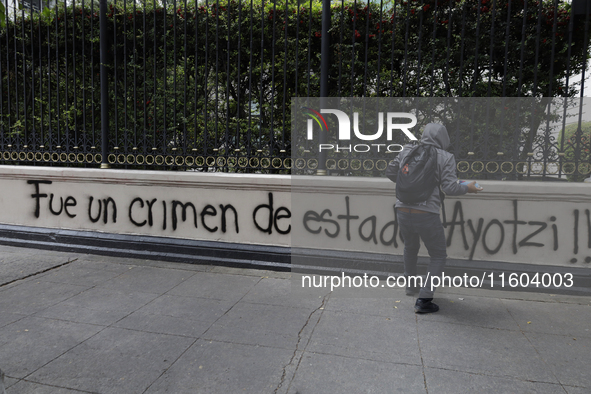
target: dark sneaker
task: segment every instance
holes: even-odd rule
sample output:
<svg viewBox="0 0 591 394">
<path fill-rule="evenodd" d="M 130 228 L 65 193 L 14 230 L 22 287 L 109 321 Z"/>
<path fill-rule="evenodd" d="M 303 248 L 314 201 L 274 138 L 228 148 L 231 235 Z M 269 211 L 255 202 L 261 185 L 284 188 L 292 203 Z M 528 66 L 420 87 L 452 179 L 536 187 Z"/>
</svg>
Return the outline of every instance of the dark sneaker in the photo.
<svg viewBox="0 0 591 394">
<path fill-rule="evenodd" d="M 433 313 L 438 311 L 439 309 L 438 305 L 430 301 L 424 301 L 418 298 L 415 304 L 415 313 Z"/>
</svg>

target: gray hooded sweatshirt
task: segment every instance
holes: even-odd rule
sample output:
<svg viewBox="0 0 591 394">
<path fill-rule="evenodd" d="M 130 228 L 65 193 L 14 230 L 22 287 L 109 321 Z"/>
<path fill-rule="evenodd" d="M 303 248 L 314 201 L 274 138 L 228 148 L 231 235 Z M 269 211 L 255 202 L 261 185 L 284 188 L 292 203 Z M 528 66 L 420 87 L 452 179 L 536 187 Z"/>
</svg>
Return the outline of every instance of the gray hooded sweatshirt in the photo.
<svg viewBox="0 0 591 394">
<path fill-rule="evenodd" d="M 421 138 L 421 143 L 427 145 L 434 145 L 437 149 L 437 178 L 440 183 L 442 191 L 447 195 L 461 195 L 466 194 L 468 190 L 468 186 L 459 184 L 456 174 L 456 165 L 454 156 L 446 150 L 451 142 L 446 128 L 442 125 L 434 123 L 430 123 L 426 125 Z M 418 204 L 407 204 L 397 201 L 396 208 L 412 208 L 434 213 L 439 214 L 441 203 L 439 193 L 439 188 L 435 188 L 432 194 L 426 202 Z M 400 162 L 409 152 L 412 145 L 406 145 L 394 160 L 390 162 L 387 172 L 388 177 L 395 182 L 399 167 Z"/>
</svg>

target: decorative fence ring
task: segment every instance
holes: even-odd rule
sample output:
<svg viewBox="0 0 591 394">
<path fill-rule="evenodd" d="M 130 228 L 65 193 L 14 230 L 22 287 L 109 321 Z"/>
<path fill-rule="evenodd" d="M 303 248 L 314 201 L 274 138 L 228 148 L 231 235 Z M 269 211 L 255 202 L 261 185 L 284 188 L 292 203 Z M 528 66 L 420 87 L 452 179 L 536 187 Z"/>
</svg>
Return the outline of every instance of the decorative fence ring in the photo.
<svg viewBox="0 0 591 394">
<path fill-rule="evenodd" d="M 62 162 L 66 162 L 68 159 L 68 155 L 66 153 L 63 153 L 59 154 L 59 160 Z"/>
<path fill-rule="evenodd" d="M 529 165 L 527 162 L 517 162 L 515 166 L 516 172 L 520 174 L 524 174 L 528 171 Z M 520 168 L 523 168 L 521 171 Z"/>
<path fill-rule="evenodd" d="M 559 169 L 559 163 L 557 162 L 549 162 L 545 164 L 546 170 L 546 172 L 549 174 L 557 174 Z"/>
<path fill-rule="evenodd" d="M 506 174 L 513 172 L 514 168 L 515 168 L 513 163 L 511 162 L 503 162 L 501 165 L 501 171 Z M 509 170 L 506 170 L 506 165 L 508 165 L 509 166 Z"/>
<path fill-rule="evenodd" d="M 30 161 L 36 160 L 35 159 L 35 154 L 32 152 L 27 152 L 26 157 L 27 155 L 27 160 Z"/>
<path fill-rule="evenodd" d="M 281 158 L 273 158 L 271 161 L 271 166 L 272 164 L 273 168 L 278 169 L 282 168 L 282 164 L 283 162 Z"/>
<path fill-rule="evenodd" d="M 480 173 L 484 170 L 485 166 L 483 162 L 481 161 L 474 161 L 470 167 L 471 168 L 473 172 Z M 473 167 L 476 165 L 480 166 L 480 170 L 477 170 Z"/>
<path fill-rule="evenodd" d="M 535 163 L 530 163 L 530 169 L 532 173 L 538 175 L 543 173 L 544 169 L 545 166 L 541 163 L 537 162 L 533 162 Z"/>
<path fill-rule="evenodd" d="M 263 168 L 269 168 L 271 165 L 271 160 L 268 158 L 262 158 L 260 161 L 262 169 Z"/>
<path fill-rule="evenodd" d="M 71 163 L 76 163 L 77 157 L 77 155 L 73 153 L 69 153 L 68 156 L 68 161 Z"/>
<path fill-rule="evenodd" d="M 352 170 L 357 170 L 361 169 L 362 165 L 362 164 L 361 160 L 357 159 L 352 159 L 350 162 L 350 166 Z"/>
<path fill-rule="evenodd" d="M 167 155 L 165 158 L 165 164 L 170 166 L 174 164 L 174 157 L 170 155 Z"/>
<path fill-rule="evenodd" d="M 227 166 L 230 168 L 234 168 L 236 166 L 237 162 L 237 161 L 236 157 L 228 157 L 227 160 Z"/>
<path fill-rule="evenodd" d="M 578 167 L 578 170 L 580 174 L 585 175 L 589 174 L 591 171 L 591 164 L 589 163 L 580 163 Z"/>
<path fill-rule="evenodd" d="M 348 168 L 349 166 L 349 161 L 346 159 L 340 159 L 338 162 L 338 168 L 342 170 L 344 170 Z"/>
<path fill-rule="evenodd" d="M 562 164 L 562 171 L 563 173 L 568 175 L 573 174 L 576 170 L 577 169 L 574 162 L 565 162 L 563 163 Z M 568 170 L 564 168 L 569 168 L 569 170 Z"/>
<path fill-rule="evenodd" d="M 193 166 L 195 164 L 195 160 L 194 157 L 190 156 L 186 156 L 184 160 L 185 161 L 185 165 L 189 166 Z"/>
<path fill-rule="evenodd" d="M 125 164 L 126 162 L 126 158 L 124 154 L 118 154 L 116 158 L 117 163 L 120 164 Z"/>
<path fill-rule="evenodd" d="M 222 167 L 226 166 L 227 161 L 225 157 L 218 157 L 215 162 L 218 167 Z"/>
<path fill-rule="evenodd" d="M 78 163 L 85 163 L 86 159 L 85 161 L 85 155 L 83 153 L 79 153 L 76 155 L 76 159 Z"/>
<path fill-rule="evenodd" d="M 291 158 L 287 158 L 283 160 L 283 164 L 284 168 L 289 169 L 291 169 L 293 164 L 293 162 Z"/>
<path fill-rule="evenodd" d="M 374 169 L 375 165 L 374 161 L 369 159 L 367 159 L 363 161 L 363 169 L 367 171 L 370 171 Z"/>
<path fill-rule="evenodd" d="M 127 164 L 135 164 L 136 159 L 134 155 L 133 154 L 129 154 L 126 156 L 126 160 Z"/>
<path fill-rule="evenodd" d="M 302 158 L 299 158 L 295 160 L 295 165 L 296 169 L 305 169 L 306 167 L 306 160 Z"/>
<path fill-rule="evenodd" d="M 464 173 L 468 171 L 470 168 L 470 164 L 466 161 L 462 161 L 458 162 L 456 167 L 457 167 L 458 172 Z"/>
<path fill-rule="evenodd" d="M 155 158 L 154 163 L 158 165 L 163 165 L 165 163 L 165 159 L 164 156 L 160 155 L 156 155 Z"/>
<path fill-rule="evenodd" d="M 154 164 L 155 160 L 155 157 L 152 155 L 148 155 L 145 157 L 145 161 L 147 165 L 151 165 Z"/>
<path fill-rule="evenodd" d="M 43 156 L 43 161 L 48 162 L 51 160 L 51 154 L 48 152 L 44 152 L 42 156 Z"/>
<path fill-rule="evenodd" d="M 248 157 L 242 156 L 238 158 L 238 166 L 242 168 L 246 168 L 248 165 Z"/>
<path fill-rule="evenodd" d="M 337 163 L 335 159 L 328 159 L 326 162 L 326 168 L 330 170 L 332 170 L 336 169 Z"/>
<path fill-rule="evenodd" d="M 3 152 L 3 159 L 6 160 L 10 160 L 11 154 L 10 156 L 10 152 Z"/>
<path fill-rule="evenodd" d="M 117 163 L 116 162 L 117 158 L 115 154 L 109 154 L 107 158 L 108 162 L 111 164 Z"/>
<path fill-rule="evenodd" d="M 43 157 L 43 154 L 40 152 L 36 152 L 35 155 L 35 160 L 38 161 L 42 161 Z"/>
<path fill-rule="evenodd" d="M 18 154 L 18 158 L 21 162 L 22 161 L 26 160 L 26 156 L 25 152 L 19 152 Z M 17 153 L 16 151 L 15 153 Z"/>
<path fill-rule="evenodd" d="M 137 155 L 135 159 L 136 163 L 136 164 L 140 165 L 144 164 L 145 160 L 145 156 L 143 155 Z"/>
<path fill-rule="evenodd" d="M 179 166 L 183 166 L 185 163 L 185 158 L 182 156 L 176 156 L 174 160 L 175 164 Z"/>
<path fill-rule="evenodd" d="M 215 157 L 209 156 L 208 156 L 205 161 L 205 162 L 208 167 L 212 167 L 214 166 L 216 162 Z"/>
<path fill-rule="evenodd" d="M 307 168 L 312 169 L 316 169 L 318 167 L 318 163 L 317 159 L 308 159 L 307 162 Z"/>
<path fill-rule="evenodd" d="M 94 157 L 95 163 L 102 163 L 102 154 L 95 154 Z"/>
<path fill-rule="evenodd" d="M 496 173 L 499 169 L 499 164 L 497 162 L 491 161 L 487 163 L 485 167 L 488 173 Z M 492 169 L 488 167 L 492 164 L 494 164 L 495 165 L 494 170 L 490 170 Z"/>
<path fill-rule="evenodd" d="M 51 155 L 51 161 L 54 162 L 58 162 L 59 160 L 59 154 L 57 152 L 53 152 Z"/>
<path fill-rule="evenodd" d="M 385 160 L 381 159 L 376 162 L 376 169 L 380 171 L 382 171 L 386 170 L 387 166 L 388 166 L 388 162 Z"/>
</svg>

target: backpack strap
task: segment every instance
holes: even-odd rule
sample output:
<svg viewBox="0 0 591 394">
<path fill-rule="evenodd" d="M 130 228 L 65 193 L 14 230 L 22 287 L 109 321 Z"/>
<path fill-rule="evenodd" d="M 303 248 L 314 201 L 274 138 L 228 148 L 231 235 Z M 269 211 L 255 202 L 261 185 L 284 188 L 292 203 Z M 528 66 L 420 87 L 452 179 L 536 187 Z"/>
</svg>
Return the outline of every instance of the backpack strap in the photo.
<svg viewBox="0 0 591 394">
<path fill-rule="evenodd" d="M 439 192 L 441 204 L 442 213 L 443 219 L 443 223 L 442 223 L 444 228 L 448 228 L 447 227 L 446 221 L 447 223 L 445 208 L 444 202 L 445 196 L 441 189 L 441 185 L 439 185 L 438 188 L 439 188 Z"/>
</svg>

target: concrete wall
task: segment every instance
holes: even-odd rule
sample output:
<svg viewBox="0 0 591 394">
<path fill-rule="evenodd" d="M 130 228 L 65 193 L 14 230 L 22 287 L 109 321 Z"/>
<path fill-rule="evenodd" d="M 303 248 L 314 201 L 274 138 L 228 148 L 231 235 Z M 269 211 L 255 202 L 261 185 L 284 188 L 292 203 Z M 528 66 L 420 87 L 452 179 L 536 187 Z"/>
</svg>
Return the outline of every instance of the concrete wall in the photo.
<svg viewBox="0 0 591 394">
<path fill-rule="evenodd" d="M 215 174 L 192 172 L 167 172 L 0 166 L 0 224 L 89 231 L 133 235 L 149 235 L 186 239 L 260 245 L 291 246 L 396 254 L 403 253 L 394 213 L 394 185 L 386 179 L 331 177 L 299 177 L 292 180 L 290 176 Z M 475 196 L 450 197 L 446 200 L 448 251 L 450 258 L 511 262 L 587 268 L 591 266 L 591 184 L 480 181 L 485 191 Z"/>
</svg>

